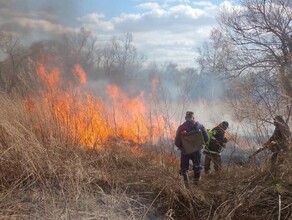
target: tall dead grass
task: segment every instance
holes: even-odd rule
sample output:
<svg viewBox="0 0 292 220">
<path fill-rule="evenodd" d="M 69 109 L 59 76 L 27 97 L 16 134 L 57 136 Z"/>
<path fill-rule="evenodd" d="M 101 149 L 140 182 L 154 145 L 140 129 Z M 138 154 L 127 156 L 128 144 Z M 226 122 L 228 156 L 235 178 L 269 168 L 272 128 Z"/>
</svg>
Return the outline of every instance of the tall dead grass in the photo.
<svg viewBox="0 0 292 220">
<path fill-rule="evenodd" d="M 203 175 L 199 186 L 193 185 L 188 191 L 184 188 L 181 178 L 178 174 L 179 165 L 176 160 L 170 160 L 168 155 L 146 150 L 141 154 L 136 154 L 132 149 L 131 143 L 120 140 L 112 140 L 103 145 L 93 148 L 82 146 L 75 141 L 70 140 L 51 113 L 48 106 L 40 106 L 38 111 L 32 115 L 26 114 L 21 101 L 1 96 L 0 101 L 0 174 L 0 219 L 147 219 L 291 219 L 292 215 L 292 192 L 291 155 L 287 155 L 286 159 L 282 165 L 276 173 L 271 173 L 266 165 L 262 166 L 256 166 L 252 164 L 225 167 L 220 178 L 214 175 L 208 176 Z"/>
<path fill-rule="evenodd" d="M 138 160 L 125 146 L 124 152 L 113 151 L 113 146 L 104 146 L 108 149 L 91 149 L 77 145 L 74 141 L 68 142 L 61 133 L 57 136 L 50 135 L 58 132 L 58 122 L 48 117 L 50 112 L 45 110 L 31 119 L 24 111 L 22 103 L 2 96 L 0 102 L 2 107 L 0 111 L 0 189 L 0 219 L 96 219 L 103 218 L 112 219 L 139 218 L 146 209 L 146 205 L 129 197 L 121 187 L 121 190 L 115 180 L 119 174 L 117 167 L 122 168 L 122 166 L 132 167 L 132 172 L 139 167 Z"/>
</svg>

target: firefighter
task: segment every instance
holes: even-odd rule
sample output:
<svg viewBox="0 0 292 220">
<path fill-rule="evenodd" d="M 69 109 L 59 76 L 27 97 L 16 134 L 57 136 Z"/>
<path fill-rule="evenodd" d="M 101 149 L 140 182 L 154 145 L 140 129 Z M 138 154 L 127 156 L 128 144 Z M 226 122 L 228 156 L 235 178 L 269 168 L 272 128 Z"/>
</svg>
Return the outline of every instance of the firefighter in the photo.
<svg viewBox="0 0 292 220">
<path fill-rule="evenodd" d="M 265 144 L 264 142 L 264 148 L 265 148 L 269 149 L 272 153 L 271 160 L 271 170 L 275 170 L 275 169 L 282 161 L 283 155 L 284 157 L 285 152 L 287 152 L 289 147 L 290 147 L 291 141 L 291 133 L 289 128 L 287 124 L 284 120 L 282 116 L 278 115 L 274 117 L 274 123 L 275 129 L 272 136 L 269 139 Z"/>
<path fill-rule="evenodd" d="M 219 124 L 219 125 L 215 127 L 210 131 L 208 132 L 209 136 L 209 140 L 204 151 L 205 159 L 204 170 L 205 174 L 209 174 L 211 166 L 211 162 L 213 162 L 215 171 L 219 176 L 220 173 L 222 164 L 221 153 L 226 146 L 227 140 L 225 136 L 225 132 L 229 125 L 228 121 L 224 121 Z"/>
<path fill-rule="evenodd" d="M 175 144 L 179 149 L 181 152 L 180 169 L 180 173 L 183 177 L 185 185 L 188 189 L 189 185 L 189 178 L 188 174 L 189 166 L 189 161 L 191 160 L 193 165 L 194 175 L 194 180 L 195 184 L 197 184 L 200 178 L 201 168 L 202 170 L 201 163 L 201 150 L 204 146 L 200 144 L 203 142 L 203 143 L 208 141 L 208 136 L 204 126 L 198 122 L 196 122 L 194 117 L 194 113 L 190 111 L 187 111 L 186 114 L 185 119 L 186 121 L 178 127 L 176 134 L 175 140 Z M 194 141 L 189 144 L 194 146 L 198 143 L 196 139 L 202 139 L 200 143 L 197 145 L 201 145 L 198 149 L 194 147 L 194 152 L 188 152 L 185 150 L 187 146 L 184 146 L 183 141 L 184 136 L 188 133 L 192 133 L 192 131 L 194 131 L 198 132 L 200 136 L 199 137 L 195 137 Z"/>
</svg>

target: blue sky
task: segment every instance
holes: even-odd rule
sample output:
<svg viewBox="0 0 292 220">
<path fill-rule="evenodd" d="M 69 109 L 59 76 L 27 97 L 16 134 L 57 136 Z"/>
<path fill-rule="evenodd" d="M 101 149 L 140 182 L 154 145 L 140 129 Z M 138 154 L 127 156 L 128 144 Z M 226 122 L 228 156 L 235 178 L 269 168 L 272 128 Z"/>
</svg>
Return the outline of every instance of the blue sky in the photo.
<svg viewBox="0 0 292 220">
<path fill-rule="evenodd" d="M 160 62 L 172 61 L 181 66 L 193 67 L 196 54 L 196 48 L 201 45 L 202 41 L 207 38 L 212 27 L 216 26 L 217 23 L 215 17 L 219 10 L 223 5 L 230 4 L 229 1 L 202 1 L 180 0 L 113 0 L 0 0 L 0 30 L 11 33 L 23 39 L 33 40 L 50 36 L 60 35 L 66 32 L 76 32 L 82 27 L 90 30 L 97 39 L 104 40 L 108 40 L 113 36 L 118 36 L 128 32 L 133 35 L 133 42 L 139 52 L 144 54 L 149 61 L 154 60 Z"/>
</svg>

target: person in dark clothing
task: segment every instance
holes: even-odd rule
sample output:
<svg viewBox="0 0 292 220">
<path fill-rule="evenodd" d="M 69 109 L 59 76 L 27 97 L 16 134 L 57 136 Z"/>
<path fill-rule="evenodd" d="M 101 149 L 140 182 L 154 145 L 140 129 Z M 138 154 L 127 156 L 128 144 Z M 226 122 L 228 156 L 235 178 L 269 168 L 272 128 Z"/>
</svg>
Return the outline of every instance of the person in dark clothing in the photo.
<svg viewBox="0 0 292 220">
<path fill-rule="evenodd" d="M 201 166 L 201 150 L 203 147 L 202 145 L 199 150 L 195 149 L 195 151 L 190 153 L 187 153 L 183 144 L 182 138 L 184 134 L 189 133 L 193 131 L 200 131 L 203 139 L 203 141 L 207 142 L 208 140 L 208 136 L 204 126 L 198 122 L 195 121 L 194 117 L 194 113 L 190 111 L 187 111 L 186 114 L 185 119 L 186 121 L 178 127 L 176 134 L 175 141 L 175 145 L 180 149 L 181 153 L 180 170 L 180 174 L 183 176 L 185 185 L 188 189 L 189 185 L 189 178 L 188 174 L 189 166 L 189 161 L 191 160 L 193 165 L 194 177 L 195 183 L 198 183 L 199 180 L 202 167 Z"/>
<path fill-rule="evenodd" d="M 225 132 L 229 125 L 227 121 L 223 121 L 217 126 L 212 129 L 211 132 L 207 132 L 211 135 L 209 140 L 209 144 L 205 147 L 204 151 L 205 157 L 205 161 L 204 168 L 205 174 L 209 174 L 211 166 L 211 162 L 213 162 L 215 171 L 218 174 L 220 174 L 222 164 L 221 153 L 226 146 L 227 140 L 225 136 Z"/>
<path fill-rule="evenodd" d="M 264 142 L 264 148 L 268 148 L 273 153 L 271 157 L 271 169 L 273 170 L 278 165 L 281 163 L 281 159 L 280 159 L 283 153 L 287 152 L 289 147 L 290 147 L 291 141 L 291 133 L 289 128 L 287 124 L 282 117 L 278 115 L 274 117 L 274 123 L 275 129 L 272 136 L 269 139 L 265 144 Z"/>
</svg>

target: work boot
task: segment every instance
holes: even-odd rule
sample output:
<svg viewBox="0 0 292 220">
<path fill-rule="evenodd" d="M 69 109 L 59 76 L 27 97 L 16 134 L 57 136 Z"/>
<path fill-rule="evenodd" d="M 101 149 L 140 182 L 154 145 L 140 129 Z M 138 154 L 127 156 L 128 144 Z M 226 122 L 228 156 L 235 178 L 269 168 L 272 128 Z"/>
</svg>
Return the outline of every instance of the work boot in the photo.
<svg viewBox="0 0 292 220">
<path fill-rule="evenodd" d="M 182 174 L 184 181 L 185 186 L 188 190 L 189 186 L 189 178 L 188 173 L 184 173 Z"/>
<path fill-rule="evenodd" d="M 199 184 L 200 177 L 200 173 L 194 172 L 194 184 L 197 185 Z"/>
</svg>

